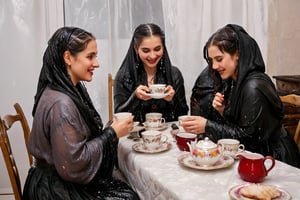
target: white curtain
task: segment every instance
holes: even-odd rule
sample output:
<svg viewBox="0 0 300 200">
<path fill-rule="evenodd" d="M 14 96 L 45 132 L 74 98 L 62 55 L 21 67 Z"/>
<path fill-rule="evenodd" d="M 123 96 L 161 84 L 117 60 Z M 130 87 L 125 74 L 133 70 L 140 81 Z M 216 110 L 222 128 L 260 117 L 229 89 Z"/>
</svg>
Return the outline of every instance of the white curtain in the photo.
<svg viewBox="0 0 300 200">
<path fill-rule="evenodd" d="M 202 49 L 205 42 L 214 31 L 228 23 L 236 23 L 242 25 L 258 41 L 265 59 L 267 57 L 268 9 L 268 1 L 262 0 L 127 0 L 0 0 L 0 57 L 1 61 L 0 88 L 0 115 L 14 112 L 13 105 L 16 101 L 22 105 L 30 125 L 32 121 L 31 112 L 39 74 L 42 64 L 42 57 L 48 40 L 56 29 L 64 25 L 70 25 L 82 27 L 92 32 L 98 38 L 99 58 L 101 68 L 97 69 L 93 81 L 87 85 L 96 107 L 100 113 L 105 124 L 108 118 L 107 75 L 110 72 L 115 75 L 127 51 L 133 30 L 141 23 L 152 22 L 157 23 L 165 30 L 167 46 L 173 64 L 180 68 L 184 76 L 187 99 L 189 101 L 192 87 L 197 76 L 206 64 L 202 56 Z M 12 136 L 12 145 L 17 147 L 15 154 L 23 182 L 26 177 L 28 168 L 26 156 L 24 150 L 24 142 L 17 129 Z M 0 190 L 10 187 L 2 156 L 0 156 Z"/>
<path fill-rule="evenodd" d="M 191 94 L 193 85 L 197 77 L 201 71 L 206 65 L 202 55 L 202 50 L 205 43 L 209 36 L 219 28 L 229 23 L 235 23 L 243 26 L 257 41 L 261 48 L 264 58 L 267 58 L 266 51 L 267 46 L 268 10 L 268 1 L 258 0 L 165 0 L 65 0 L 65 26 L 77 26 L 86 29 L 94 34 L 98 40 L 98 44 L 100 68 L 96 70 L 93 82 L 87 84 L 88 88 L 96 107 L 100 113 L 105 123 L 107 121 L 108 111 L 107 107 L 108 103 L 107 86 L 107 74 L 111 73 L 115 75 L 127 51 L 133 31 L 139 24 L 151 22 L 158 24 L 165 31 L 166 37 L 166 43 L 173 65 L 179 67 L 184 77 L 185 83 L 186 95 L 188 102 Z"/>
</svg>

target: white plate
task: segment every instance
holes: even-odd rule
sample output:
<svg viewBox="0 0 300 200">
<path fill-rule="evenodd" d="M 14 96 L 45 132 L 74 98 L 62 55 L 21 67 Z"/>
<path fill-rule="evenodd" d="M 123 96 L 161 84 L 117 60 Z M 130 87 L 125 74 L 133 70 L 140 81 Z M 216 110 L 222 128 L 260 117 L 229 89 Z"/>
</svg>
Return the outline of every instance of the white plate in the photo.
<svg viewBox="0 0 300 200">
<path fill-rule="evenodd" d="M 155 99 L 161 99 L 169 95 L 169 93 L 165 93 L 161 94 L 160 93 L 156 94 L 148 93 L 147 95 Z"/>
<path fill-rule="evenodd" d="M 155 149 L 147 149 L 144 145 L 143 143 L 137 143 L 132 146 L 132 149 L 136 151 L 136 152 L 147 153 L 157 153 L 169 150 L 171 148 L 172 144 L 167 142 L 164 142 L 161 146 Z"/>
<path fill-rule="evenodd" d="M 230 166 L 234 163 L 234 159 L 230 156 L 224 155 L 213 165 L 209 166 L 205 165 L 200 165 L 195 162 L 192 157 L 190 152 L 189 152 L 181 154 L 178 158 L 178 162 L 184 166 L 187 167 L 195 169 L 204 170 L 213 170 L 217 169 L 226 168 Z"/>
<path fill-rule="evenodd" d="M 255 199 L 243 197 L 240 193 L 240 190 L 244 187 L 249 185 L 251 183 L 245 183 L 247 184 L 238 185 L 231 188 L 228 193 L 232 200 L 253 200 Z M 271 199 L 274 200 L 289 200 L 291 199 L 291 195 L 286 191 L 282 189 L 275 186 L 274 187 L 280 192 L 280 196 L 276 198 Z"/>
<path fill-rule="evenodd" d="M 153 130 L 162 131 L 167 129 L 168 128 L 168 124 L 166 123 L 163 124 L 157 127 L 151 127 L 147 126 L 147 123 L 143 123 L 145 129 L 148 130 Z"/>
</svg>

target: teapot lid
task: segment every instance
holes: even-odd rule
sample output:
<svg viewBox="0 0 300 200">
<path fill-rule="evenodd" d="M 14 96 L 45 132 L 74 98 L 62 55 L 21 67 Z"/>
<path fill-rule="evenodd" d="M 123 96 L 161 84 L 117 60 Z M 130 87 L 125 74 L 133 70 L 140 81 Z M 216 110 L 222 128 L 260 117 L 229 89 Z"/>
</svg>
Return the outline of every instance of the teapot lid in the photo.
<svg viewBox="0 0 300 200">
<path fill-rule="evenodd" d="M 218 145 L 213 142 L 207 137 L 205 137 L 204 140 L 200 140 L 196 145 L 197 148 L 202 148 L 207 149 L 214 148 L 218 147 L 216 146 Z"/>
</svg>

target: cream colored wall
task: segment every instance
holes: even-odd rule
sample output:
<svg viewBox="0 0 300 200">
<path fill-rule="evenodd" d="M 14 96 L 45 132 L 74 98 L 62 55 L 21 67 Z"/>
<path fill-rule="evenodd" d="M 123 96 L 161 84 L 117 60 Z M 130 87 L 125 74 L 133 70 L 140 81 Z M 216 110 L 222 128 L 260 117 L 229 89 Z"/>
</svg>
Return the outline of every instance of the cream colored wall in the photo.
<svg viewBox="0 0 300 200">
<path fill-rule="evenodd" d="M 300 15 L 299 11 L 300 7 L 300 0 L 269 0 L 269 37 L 268 41 L 267 72 L 270 76 L 279 75 L 300 75 Z"/>
</svg>

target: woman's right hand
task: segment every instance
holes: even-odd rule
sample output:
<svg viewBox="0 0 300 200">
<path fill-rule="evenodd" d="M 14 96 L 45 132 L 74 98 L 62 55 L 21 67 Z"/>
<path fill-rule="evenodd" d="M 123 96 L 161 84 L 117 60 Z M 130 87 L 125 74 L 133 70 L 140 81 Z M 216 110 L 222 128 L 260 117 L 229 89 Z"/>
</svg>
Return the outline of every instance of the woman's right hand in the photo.
<svg viewBox="0 0 300 200">
<path fill-rule="evenodd" d="M 128 135 L 128 133 L 132 130 L 133 126 L 133 120 L 134 116 L 131 116 L 125 119 L 120 121 L 115 117 L 114 118 L 112 123 L 111 126 L 114 130 L 118 138 Z"/>
<path fill-rule="evenodd" d="M 149 94 L 150 90 L 147 86 L 143 85 L 140 85 L 136 88 L 135 93 L 136 97 L 139 99 L 146 101 L 152 98 L 151 97 Z"/>
<path fill-rule="evenodd" d="M 218 111 L 221 116 L 223 116 L 224 110 L 224 95 L 221 93 L 217 92 L 215 95 L 215 96 L 212 103 L 213 108 Z"/>
</svg>

